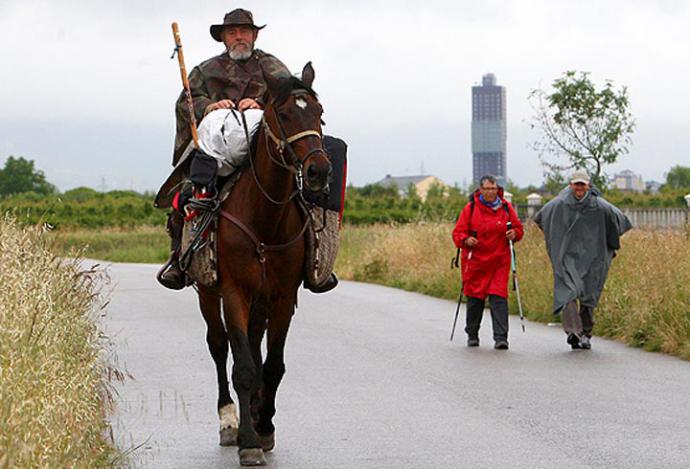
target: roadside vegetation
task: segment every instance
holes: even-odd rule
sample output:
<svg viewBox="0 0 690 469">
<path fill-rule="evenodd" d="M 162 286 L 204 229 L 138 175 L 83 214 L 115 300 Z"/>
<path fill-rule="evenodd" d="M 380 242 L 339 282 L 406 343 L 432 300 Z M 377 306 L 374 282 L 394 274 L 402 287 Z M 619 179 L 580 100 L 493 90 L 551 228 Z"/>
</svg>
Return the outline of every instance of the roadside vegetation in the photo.
<svg viewBox="0 0 690 469">
<path fill-rule="evenodd" d="M 119 456 L 107 437 L 106 411 L 110 408 L 111 396 L 110 380 L 122 378 L 121 373 L 109 364 L 107 339 L 101 335 L 94 319 L 100 312 L 103 299 L 98 295 L 103 273 L 96 270 L 84 270 L 78 260 L 59 258 L 50 240 L 40 228 L 20 228 L 14 219 L 5 216 L 0 219 L 0 341 L 0 468 L 61 467 L 89 468 L 96 467 L 113 467 Z"/>
</svg>

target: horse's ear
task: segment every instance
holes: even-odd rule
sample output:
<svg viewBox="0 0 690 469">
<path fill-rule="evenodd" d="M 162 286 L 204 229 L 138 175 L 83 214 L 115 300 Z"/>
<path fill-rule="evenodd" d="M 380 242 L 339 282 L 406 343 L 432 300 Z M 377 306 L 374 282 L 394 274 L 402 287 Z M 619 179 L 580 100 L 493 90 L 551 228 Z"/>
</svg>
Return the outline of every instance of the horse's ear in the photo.
<svg viewBox="0 0 690 469">
<path fill-rule="evenodd" d="M 302 81 L 307 87 L 311 88 L 315 77 L 315 73 L 310 61 L 303 68 L 301 77 Z"/>
<path fill-rule="evenodd" d="M 268 90 L 271 95 L 275 95 L 278 88 L 279 79 L 277 78 L 269 72 L 262 68 L 262 74 L 265 82 L 267 86 Z"/>
</svg>

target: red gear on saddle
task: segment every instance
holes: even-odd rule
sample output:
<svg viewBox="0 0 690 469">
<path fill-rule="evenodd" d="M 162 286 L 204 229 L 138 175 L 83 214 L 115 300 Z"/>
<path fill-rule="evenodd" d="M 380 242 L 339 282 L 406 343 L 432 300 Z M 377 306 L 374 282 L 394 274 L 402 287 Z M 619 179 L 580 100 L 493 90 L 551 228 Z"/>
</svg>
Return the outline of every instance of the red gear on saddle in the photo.
<svg viewBox="0 0 690 469">
<path fill-rule="evenodd" d="M 187 210 L 187 203 L 189 199 L 187 198 L 183 200 L 183 196 L 181 191 L 177 191 L 173 197 L 171 206 L 172 205 L 173 209 L 180 213 L 184 215 L 184 221 L 188 221 L 193 219 L 198 215 L 198 211 L 194 210 Z M 197 199 L 206 199 L 211 198 L 215 195 L 211 192 L 194 189 L 193 192 L 193 197 Z"/>
</svg>

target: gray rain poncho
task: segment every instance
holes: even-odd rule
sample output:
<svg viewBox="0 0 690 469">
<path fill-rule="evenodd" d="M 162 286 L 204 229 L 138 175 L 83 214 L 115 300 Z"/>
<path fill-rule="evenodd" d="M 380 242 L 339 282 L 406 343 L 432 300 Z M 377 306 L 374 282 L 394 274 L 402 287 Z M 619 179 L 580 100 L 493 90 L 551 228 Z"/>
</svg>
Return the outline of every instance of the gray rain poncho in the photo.
<svg viewBox="0 0 690 469">
<path fill-rule="evenodd" d="M 620 248 L 620 236 L 632 228 L 631 222 L 620 210 L 601 197 L 600 192 L 593 186 L 581 200 L 577 200 L 568 186 L 555 198 L 547 203 L 537 214 L 534 220 L 544 233 L 548 253 L 552 264 L 554 279 L 554 290 L 553 313 L 559 313 L 565 305 L 578 298 L 581 304 L 594 308 L 597 304 L 616 250 Z"/>
</svg>

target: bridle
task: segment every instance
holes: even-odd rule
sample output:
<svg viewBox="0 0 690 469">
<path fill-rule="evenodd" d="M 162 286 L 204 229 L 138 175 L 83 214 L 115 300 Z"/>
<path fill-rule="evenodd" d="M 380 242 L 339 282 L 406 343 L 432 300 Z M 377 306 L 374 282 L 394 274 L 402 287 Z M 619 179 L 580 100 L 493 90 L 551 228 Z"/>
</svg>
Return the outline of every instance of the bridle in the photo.
<svg viewBox="0 0 690 469">
<path fill-rule="evenodd" d="M 272 131 L 264 115 L 262 115 L 261 122 L 264 132 L 268 156 L 274 164 L 295 174 L 296 188 L 284 201 L 277 201 L 269 195 L 260 182 L 257 175 L 252 154 L 249 158 L 252 174 L 257 185 L 266 198 L 274 204 L 282 205 L 287 203 L 303 192 L 303 168 L 309 159 L 319 152 L 325 155 L 322 133 L 316 130 L 305 130 L 290 136 L 287 135 L 279 116 L 275 109 L 275 99 L 271 103 L 278 129 L 279 137 Z M 312 135 L 319 139 L 319 144 L 306 153 L 301 160 L 293 148 L 292 143 Z M 245 116 L 241 113 L 248 146 L 250 145 Z M 294 90 L 291 95 L 297 96 L 302 95 L 310 95 L 307 90 Z M 269 143 L 269 139 L 275 146 L 275 150 Z M 286 161 L 286 153 L 290 158 L 290 162 Z M 273 155 L 276 151 L 278 156 Z"/>
</svg>

